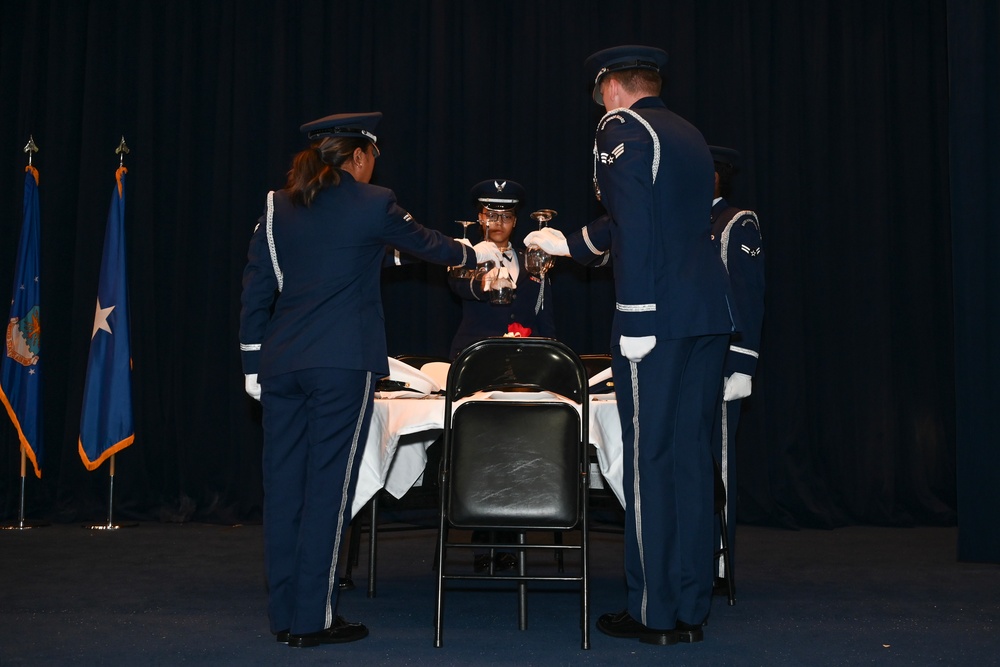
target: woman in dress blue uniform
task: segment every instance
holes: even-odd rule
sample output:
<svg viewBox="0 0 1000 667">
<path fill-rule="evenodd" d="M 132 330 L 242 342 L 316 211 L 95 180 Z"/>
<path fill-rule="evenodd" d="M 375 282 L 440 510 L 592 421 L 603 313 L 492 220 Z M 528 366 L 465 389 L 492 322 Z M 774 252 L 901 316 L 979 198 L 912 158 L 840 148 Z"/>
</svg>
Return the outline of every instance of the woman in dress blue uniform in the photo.
<svg viewBox="0 0 1000 667">
<path fill-rule="evenodd" d="M 712 158 L 700 131 L 665 107 L 659 96 L 661 85 L 659 73 L 668 58 L 662 50 L 644 46 L 620 46 L 590 56 L 585 64 L 594 82 L 594 101 L 608 109 L 597 128 L 594 146 L 594 182 L 607 214 L 567 239 L 551 228 L 530 233 L 525 240 L 552 254 L 569 255 L 587 264 L 605 261 L 609 253 L 614 272 L 616 304 L 612 330 L 612 367 L 623 439 L 623 485 L 626 503 L 625 568 L 627 587 L 627 609 L 601 616 L 596 626 L 607 635 L 661 645 L 703 640 L 702 626 L 710 609 L 713 580 L 713 471 L 710 436 L 721 393 L 720 378 L 729 335 L 735 328 L 725 270 L 710 241 L 709 217 L 713 182 Z"/>
<path fill-rule="evenodd" d="M 378 150 L 374 130 L 381 113 L 336 114 L 302 126 L 312 145 L 295 156 L 284 190 L 268 194 L 266 211 L 251 238 L 244 276 L 239 337 L 247 392 L 263 404 L 264 541 L 270 627 L 278 640 L 296 648 L 353 641 L 367 636 L 367 628 L 336 615 L 338 596 L 337 560 L 343 528 L 349 523 L 351 503 L 371 417 L 375 379 L 389 374 L 380 290 L 380 273 L 387 246 L 440 265 L 467 266 L 496 258 L 497 253 L 477 255 L 472 248 L 419 225 L 397 204 L 393 191 L 369 184 Z"/>
<path fill-rule="evenodd" d="M 516 287 L 513 301 L 509 304 L 490 303 L 489 279 L 497 273 L 492 271 L 485 282 L 477 276 L 462 277 L 462 272 L 450 272 L 449 284 L 453 292 L 462 299 L 463 317 L 453 340 L 450 357 L 454 359 L 468 345 L 486 337 L 506 335 L 514 323 L 529 330 L 532 336 L 555 337 L 550 281 L 529 273 L 525 268 L 524 250 L 515 250 L 511 238 L 525 194 L 524 187 L 510 179 L 493 179 L 480 182 L 472 188 L 471 195 L 477 207 L 477 218 L 482 228 L 484 241 L 494 244 L 503 256 L 503 263 Z"/>
</svg>

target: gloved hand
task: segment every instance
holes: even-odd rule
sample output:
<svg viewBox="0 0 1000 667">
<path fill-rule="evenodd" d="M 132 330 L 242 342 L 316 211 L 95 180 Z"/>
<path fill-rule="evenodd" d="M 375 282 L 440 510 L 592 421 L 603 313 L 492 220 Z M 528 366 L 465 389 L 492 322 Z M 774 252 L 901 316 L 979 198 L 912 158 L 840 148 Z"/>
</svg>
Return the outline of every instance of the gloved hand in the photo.
<svg viewBox="0 0 1000 667">
<path fill-rule="evenodd" d="M 547 227 L 539 230 L 533 231 L 526 235 L 524 242 L 526 246 L 536 245 L 549 254 L 556 256 L 570 256 L 567 240 L 563 233 L 556 229 Z"/>
<path fill-rule="evenodd" d="M 499 267 L 495 267 L 488 270 L 481 274 L 481 288 L 485 293 L 491 290 L 492 283 L 497 279 L 499 272 Z"/>
<path fill-rule="evenodd" d="M 725 379 L 723 399 L 725 401 L 737 400 L 744 398 L 751 394 L 752 382 L 751 376 L 741 373 L 735 372 Z"/>
<path fill-rule="evenodd" d="M 653 336 L 631 337 L 622 335 L 619 341 L 622 354 L 632 362 L 640 362 L 655 346 L 657 337 Z"/>
<path fill-rule="evenodd" d="M 257 380 L 258 374 L 245 374 L 245 389 L 247 394 L 259 402 L 261 398 L 261 387 Z"/>
<path fill-rule="evenodd" d="M 478 265 L 490 261 L 494 262 L 494 266 L 499 266 L 502 260 L 502 256 L 496 245 L 490 241 L 481 241 L 472 248 L 475 251 Z"/>
</svg>

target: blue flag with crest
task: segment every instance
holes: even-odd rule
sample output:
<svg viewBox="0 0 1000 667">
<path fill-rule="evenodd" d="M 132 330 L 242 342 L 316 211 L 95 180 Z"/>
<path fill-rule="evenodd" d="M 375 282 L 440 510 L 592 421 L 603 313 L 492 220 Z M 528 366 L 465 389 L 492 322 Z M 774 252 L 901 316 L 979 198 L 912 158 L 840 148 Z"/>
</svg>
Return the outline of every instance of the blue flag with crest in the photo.
<svg viewBox="0 0 1000 667">
<path fill-rule="evenodd" d="M 0 360 L 0 399 L 15 427 L 26 456 L 32 463 L 36 476 L 41 478 L 42 444 L 39 281 L 40 220 L 37 169 L 29 165 L 26 169 L 23 204 L 23 220 L 18 252 L 10 314 L 5 333 L 5 352 Z"/>
<path fill-rule="evenodd" d="M 105 236 L 96 307 L 83 398 L 78 451 L 86 468 L 94 471 L 106 459 L 133 443 L 132 388 L 126 252 L 124 220 L 125 208 L 125 175 L 127 171 L 122 165 L 117 171 Z"/>
</svg>

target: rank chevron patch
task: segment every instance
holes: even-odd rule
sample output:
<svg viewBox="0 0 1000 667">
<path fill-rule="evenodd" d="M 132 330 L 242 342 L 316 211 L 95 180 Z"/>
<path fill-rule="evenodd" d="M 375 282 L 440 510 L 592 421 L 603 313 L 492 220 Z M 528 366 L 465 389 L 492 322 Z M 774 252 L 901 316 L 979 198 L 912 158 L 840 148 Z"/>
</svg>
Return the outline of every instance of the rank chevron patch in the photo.
<svg viewBox="0 0 1000 667">
<path fill-rule="evenodd" d="M 610 153 L 600 152 L 598 157 L 601 163 L 609 165 L 613 164 L 615 160 L 623 155 L 625 151 L 624 143 L 621 143 L 613 149 Z"/>
</svg>

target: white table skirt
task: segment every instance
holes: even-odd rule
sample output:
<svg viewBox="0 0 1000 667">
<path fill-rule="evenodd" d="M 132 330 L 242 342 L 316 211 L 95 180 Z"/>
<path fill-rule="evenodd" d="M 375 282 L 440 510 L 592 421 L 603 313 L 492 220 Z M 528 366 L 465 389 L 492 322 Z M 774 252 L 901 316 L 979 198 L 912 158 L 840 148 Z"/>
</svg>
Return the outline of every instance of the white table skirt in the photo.
<svg viewBox="0 0 1000 667">
<path fill-rule="evenodd" d="M 443 431 L 445 399 L 441 397 L 426 398 L 380 398 L 375 400 L 371 424 L 365 447 L 351 514 L 356 515 L 380 488 L 384 488 L 396 498 L 401 498 L 422 476 L 427 460 L 426 450 Z M 601 475 L 622 503 L 621 427 L 615 399 L 592 398 L 590 404 L 590 440 L 596 447 Z M 413 434 L 401 446 L 400 437 Z"/>
</svg>

